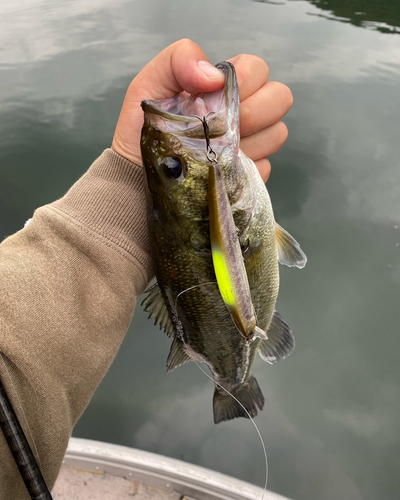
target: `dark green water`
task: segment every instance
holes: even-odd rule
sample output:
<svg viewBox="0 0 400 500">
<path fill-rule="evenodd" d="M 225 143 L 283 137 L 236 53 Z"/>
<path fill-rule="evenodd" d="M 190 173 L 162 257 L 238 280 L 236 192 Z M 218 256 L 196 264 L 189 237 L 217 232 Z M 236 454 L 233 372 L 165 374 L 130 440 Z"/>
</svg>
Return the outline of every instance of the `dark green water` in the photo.
<svg viewBox="0 0 400 500">
<path fill-rule="evenodd" d="M 214 63 L 242 52 L 258 54 L 270 64 L 271 78 L 288 84 L 294 93 L 294 106 L 285 119 L 291 135 L 283 149 L 272 158 L 273 173 L 268 184 L 278 222 L 298 239 L 310 259 L 304 271 L 283 268 L 278 309 L 292 327 L 298 343 L 294 354 L 273 368 L 258 359 L 254 371 L 266 398 L 266 409 L 256 418 L 267 447 L 270 467 L 269 489 L 297 500 L 396 500 L 400 489 L 400 304 L 400 138 L 400 3 L 396 1 L 239 1 L 135 0 L 62 2 L 38 0 L 23 2 L 3 1 L 1 9 L 1 113 L 0 238 L 18 230 L 36 207 L 60 197 L 102 151 L 109 146 L 126 87 L 134 75 L 165 46 L 182 37 L 190 37 L 200 44 Z M 262 485 L 264 468 L 261 446 L 251 422 L 242 419 L 214 426 L 212 422 L 212 383 L 191 363 L 165 376 L 165 364 L 170 342 L 146 317 L 139 308 L 116 360 L 76 428 L 73 435 L 132 446 L 186 460 Z"/>
</svg>

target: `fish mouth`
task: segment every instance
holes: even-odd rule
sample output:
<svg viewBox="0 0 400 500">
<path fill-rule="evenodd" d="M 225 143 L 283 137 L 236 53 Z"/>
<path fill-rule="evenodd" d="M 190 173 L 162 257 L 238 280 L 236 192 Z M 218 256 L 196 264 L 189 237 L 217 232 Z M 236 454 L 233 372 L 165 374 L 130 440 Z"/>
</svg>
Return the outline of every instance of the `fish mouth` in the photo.
<svg viewBox="0 0 400 500">
<path fill-rule="evenodd" d="M 198 117 L 202 118 L 208 115 L 207 120 L 210 138 L 216 138 L 229 134 L 238 135 L 239 125 L 239 96 L 235 68 L 231 63 L 224 61 L 215 66 L 225 75 L 225 85 L 221 90 L 205 93 L 200 93 L 188 96 L 183 93 L 170 98 L 157 100 L 143 100 L 141 106 L 145 114 L 145 119 L 162 132 L 180 135 L 190 138 L 204 138 L 204 131 L 203 126 Z"/>
</svg>

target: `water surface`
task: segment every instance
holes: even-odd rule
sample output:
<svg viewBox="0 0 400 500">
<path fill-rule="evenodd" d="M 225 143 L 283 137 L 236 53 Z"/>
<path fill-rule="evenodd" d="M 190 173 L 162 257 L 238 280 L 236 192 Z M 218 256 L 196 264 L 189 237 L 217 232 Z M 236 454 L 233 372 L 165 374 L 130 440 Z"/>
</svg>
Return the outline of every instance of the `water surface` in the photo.
<svg viewBox="0 0 400 500">
<path fill-rule="evenodd" d="M 1 27 L 1 121 L 0 226 L 1 238 L 18 230 L 37 207 L 60 197 L 110 142 L 127 85 L 138 71 L 165 46 L 184 36 L 197 41 L 213 63 L 244 52 L 257 54 L 269 63 L 272 79 L 287 83 L 294 93 L 294 106 L 285 119 L 290 135 L 285 147 L 271 159 L 273 170 L 268 186 L 278 222 L 299 240 L 309 259 L 304 271 L 282 268 L 282 285 L 277 307 L 296 335 L 296 351 L 288 359 L 272 367 L 257 359 L 254 371 L 266 398 L 266 409 L 256 418 L 267 447 L 270 466 L 270 489 L 297 500 L 396 499 L 400 488 L 400 390 L 399 386 L 400 186 L 399 150 L 400 62 L 400 4 L 396 1 L 258 1 L 220 0 L 197 2 L 184 0 L 78 1 L 33 0 L 15 3 L 9 0 L 2 3 Z M 192 462 L 262 485 L 264 468 L 261 446 L 251 423 L 243 419 L 214 426 L 212 422 L 212 383 L 190 362 L 166 376 L 165 365 L 170 342 L 138 307 L 127 335 L 115 361 L 74 431 L 75 436 L 133 446 Z"/>
</svg>

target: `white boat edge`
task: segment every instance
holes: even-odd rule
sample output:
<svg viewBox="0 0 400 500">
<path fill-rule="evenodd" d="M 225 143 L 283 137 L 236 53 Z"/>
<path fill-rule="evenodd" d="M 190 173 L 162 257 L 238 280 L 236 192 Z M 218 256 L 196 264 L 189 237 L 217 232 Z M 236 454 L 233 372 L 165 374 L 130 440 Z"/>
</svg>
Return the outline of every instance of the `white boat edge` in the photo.
<svg viewBox="0 0 400 500">
<path fill-rule="evenodd" d="M 202 467 L 164 456 L 141 450 L 113 444 L 78 438 L 71 438 L 68 447 L 63 463 L 63 467 L 72 467 L 82 471 L 93 472 L 99 474 L 109 474 L 129 480 L 138 481 L 142 484 L 172 492 L 177 492 L 183 496 L 199 500 L 288 500 L 287 498 L 267 490 L 263 496 L 263 489 L 246 482 Z"/>
</svg>

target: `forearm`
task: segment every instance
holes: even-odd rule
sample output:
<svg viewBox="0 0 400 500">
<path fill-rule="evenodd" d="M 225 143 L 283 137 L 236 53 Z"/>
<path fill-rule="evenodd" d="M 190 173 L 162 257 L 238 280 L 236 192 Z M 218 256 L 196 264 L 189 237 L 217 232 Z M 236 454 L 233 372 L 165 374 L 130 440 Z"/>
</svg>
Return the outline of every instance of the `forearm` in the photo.
<svg viewBox="0 0 400 500">
<path fill-rule="evenodd" d="M 29 440 L 37 449 L 42 470 L 49 487 L 53 486 L 73 427 L 111 363 L 122 341 L 131 320 L 137 296 L 142 292 L 153 274 L 149 251 L 142 169 L 108 149 L 61 200 L 37 210 L 30 224 L 23 230 L 5 240 L 0 247 L 0 348 L 4 362 L 0 362 L 0 375 Z M 3 438 L 0 433 L 0 470 L 1 498 L 28 498 Z"/>
</svg>

